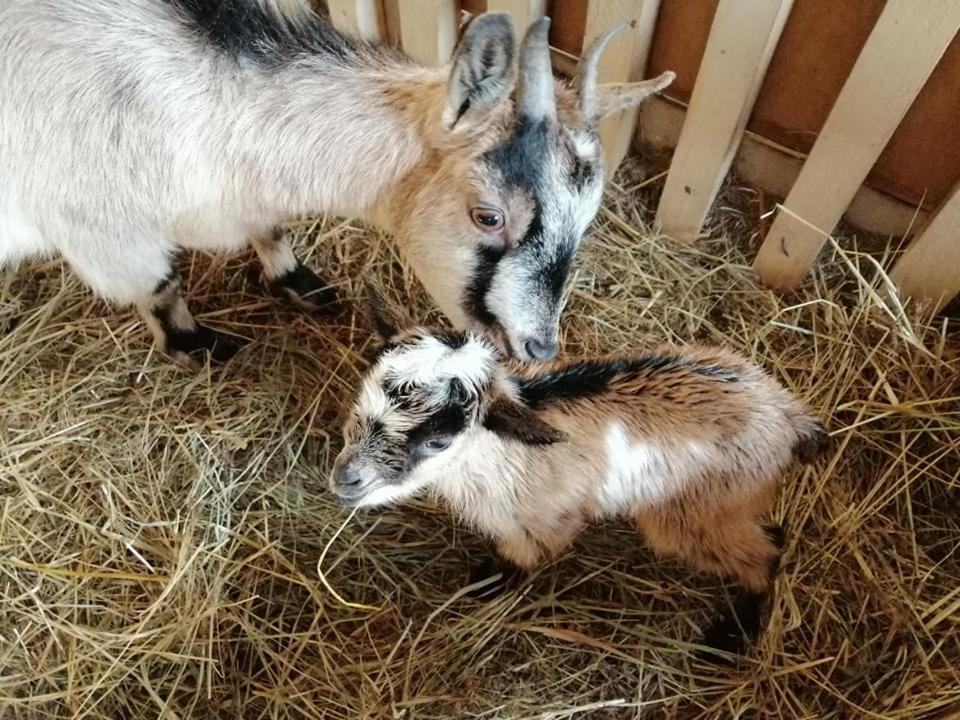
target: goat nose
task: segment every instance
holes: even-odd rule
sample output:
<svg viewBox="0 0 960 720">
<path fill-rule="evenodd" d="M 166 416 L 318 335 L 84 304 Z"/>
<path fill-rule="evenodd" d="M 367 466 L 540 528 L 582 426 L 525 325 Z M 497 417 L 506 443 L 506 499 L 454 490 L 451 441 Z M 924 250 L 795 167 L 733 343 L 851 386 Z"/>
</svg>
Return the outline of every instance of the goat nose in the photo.
<svg viewBox="0 0 960 720">
<path fill-rule="evenodd" d="M 531 338 L 525 341 L 525 348 L 529 356 L 535 360 L 544 361 L 552 359 L 557 355 L 558 349 L 558 345 L 556 341 L 552 340 L 543 341 L 535 338 Z"/>
<path fill-rule="evenodd" d="M 341 488 L 351 488 L 360 484 L 361 480 L 361 473 L 354 467 L 348 465 L 342 468 L 341 468 L 336 478 L 336 484 Z"/>
<path fill-rule="evenodd" d="M 340 477 L 340 484 L 344 487 L 352 487 L 359 484 L 362 479 L 360 475 L 360 471 L 353 467 L 348 467 Z"/>
</svg>

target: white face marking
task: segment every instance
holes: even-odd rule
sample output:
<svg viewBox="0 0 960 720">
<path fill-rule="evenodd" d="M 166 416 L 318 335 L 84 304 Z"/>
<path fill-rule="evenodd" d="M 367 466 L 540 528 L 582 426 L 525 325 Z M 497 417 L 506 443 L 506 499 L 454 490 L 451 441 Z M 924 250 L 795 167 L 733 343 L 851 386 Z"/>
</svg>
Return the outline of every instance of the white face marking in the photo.
<svg viewBox="0 0 960 720">
<path fill-rule="evenodd" d="M 503 326 L 513 351 L 523 356 L 522 345 L 528 339 L 550 339 L 555 337 L 563 307 L 562 300 L 554 302 L 555 295 L 550 282 L 565 264 L 558 261 L 564 256 L 574 257 L 582 239 L 599 208 L 603 186 L 599 147 L 591 136 L 564 130 L 565 134 L 581 162 L 593 164 L 595 175 L 581 186 L 576 185 L 567 162 L 553 144 L 548 145 L 548 161 L 543 163 L 538 194 L 540 233 L 535 254 L 520 252 L 509 254 L 499 262 L 485 304 Z"/>
<path fill-rule="evenodd" d="M 429 482 L 427 477 L 420 482 L 409 480 L 400 484 L 390 485 L 378 485 L 367 494 L 363 498 L 357 505 L 361 507 L 371 508 L 397 504 L 412 499 L 428 487 Z"/>
<path fill-rule="evenodd" d="M 494 379 L 497 360 L 494 348 L 484 338 L 446 333 L 431 334 L 422 330 L 414 330 L 382 355 L 365 377 L 354 408 L 353 417 L 344 428 L 345 445 L 332 479 L 332 489 L 358 505 L 371 506 L 398 502 L 416 495 L 443 475 L 443 466 L 455 459 L 462 448 L 464 434 L 476 420 L 479 397 Z M 447 441 L 449 446 L 432 444 Z"/>
<path fill-rule="evenodd" d="M 471 337 L 460 348 L 452 348 L 441 340 L 431 336 L 426 336 L 414 345 L 390 352 L 383 358 L 380 368 L 384 376 L 400 385 L 428 385 L 452 378 L 457 378 L 466 384 L 476 387 L 481 385 L 489 379 L 494 361 L 492 349 L 485 341 Z"/>
</svg>

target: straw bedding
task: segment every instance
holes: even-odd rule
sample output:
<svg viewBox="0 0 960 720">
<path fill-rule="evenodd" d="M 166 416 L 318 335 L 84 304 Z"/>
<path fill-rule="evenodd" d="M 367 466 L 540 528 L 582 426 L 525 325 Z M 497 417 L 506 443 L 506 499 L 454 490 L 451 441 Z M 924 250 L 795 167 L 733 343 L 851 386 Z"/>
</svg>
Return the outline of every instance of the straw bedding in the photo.
<svg viewBox="0 0 960 720">
<path fill-rule="evenodd" d="M 564 323 L 564 353 L 647 347 L 660 341 L 721 343 L 749 354 L 815 407 L 833 433 L 826 459 L 787 478 L 777 510 L 790 535 L 767 633 L 738 668 L 721 669 L 697 662 L 692 652 L 724 585 L 652 555 L 625 523 L 592 528 L 567 556 L 546 566 L 518 590 L 484 604 L 462 597 L 469 562 L 482 556 L 486 545 L 427 502 L 378 513 L 347 514 L 326 492 L 326 474 L 338 447 L 338 415 L 356 387 L 371 340 L 364 314 L 349 308 L 333 318 L 307 317 L 263 298 L 252 258 L 183 258 L 193 306 L 203 321 L 248 341 L 230 364 L 188 373 L 151 350 L 148 334 L 131 313 L 94 300 L 59 262 L 30 266 L 0 277 L 0 718 L 730 718 L 943 718 L 960 716 L 960 339 L 955 325 L 914 315 L 884 294 L 883 254 L 871 254 L 852 237 L 838 240 L 798 296 L 783 299 L 757 286 L 748 267 L 760 233 L 757 195 L 731 185 L 704 241 L 683 248 L 648 232 L 657 183 L 641 183 L 637 160 L 619 174 L 577 263 Z M 325 218 L 294 223 L 288 229 L 310 264 L 327 270 L 347 298 L 359 296 L 362 278 L 377 278 L 389 296 L 422 319 L 433 319 L 427 299 L 389 241 L 357 225 Z"/>
</svg>

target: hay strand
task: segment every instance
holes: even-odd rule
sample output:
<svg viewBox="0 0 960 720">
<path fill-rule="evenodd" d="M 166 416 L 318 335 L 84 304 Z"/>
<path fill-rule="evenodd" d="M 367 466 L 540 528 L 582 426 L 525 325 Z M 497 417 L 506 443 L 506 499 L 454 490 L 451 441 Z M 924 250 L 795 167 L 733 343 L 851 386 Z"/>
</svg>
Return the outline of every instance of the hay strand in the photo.
<svg viewBox="0 0 960 720">
<path fill-rule="evenodd" d="M 486 555 L 487 544 L 426 501 L 381 512 L 345 513 L 326 488 L 339 443 L 339 419 L 357 387 L 372 335 L 361 310 L 314 318 L 265 299 L 252 254 L 231 258 L 186 255 L 180 266 L 198 319 L 247 343 L 225 366 L 187 372 L 154 353 L 147 332 L 130 311 L 98 302 L 56 261 L 0 273 L 0 718 L 250 718 L 293 719 L 592 718 L 948 718 L 960 715 L 960 338 L 955 321 L 922 316 L 891 292 L 885 274 L 900 250 L 845 230 L 834 235 L 812 276 L 789 298 L 759 287 L 750 268 L 769 203 L 749 187 L 727 186 L 702 241 L 679 247 L 648 228 L 662 181 L 633 159 L 619 172 L 577 261 L 562 330 L 563 351 L 571 355 L 694 341 L 722 344 L 751 356 L 818 411 L 833 437 L 829 457 L 786 478 L 776 514 L 788 526 L 788 542 L 765 635 L 738 668 L 722 669 L 699 663 L 694 651 L 725 584 L 652 555 L 625 522 L 592 528 L 569 553 L 494 601 L 469 599 L 468 567 Z M 424 322 L 439 318 L 390 240 L 354 223 L 320 217 L 288 226 L 299 253 L 361 308 L 364 278 L 375 277 L 388 299 Z"/>
</svg>

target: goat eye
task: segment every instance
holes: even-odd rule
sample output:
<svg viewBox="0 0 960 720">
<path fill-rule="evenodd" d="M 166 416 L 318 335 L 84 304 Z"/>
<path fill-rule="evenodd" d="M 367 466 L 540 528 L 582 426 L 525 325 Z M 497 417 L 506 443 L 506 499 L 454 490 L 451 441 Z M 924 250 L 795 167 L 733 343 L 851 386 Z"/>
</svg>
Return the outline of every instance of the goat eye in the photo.
<svg viewBox="0 0 960 720">
<path fill-rule="evenodd" d="M 471 217 L 475 225 L 480 229 L 486 232 L 495 232 L 501 230 L 504 226 L 504 218 L 503 213 L 495 209 L 484 207 L 475 207 L 471 209 Z"/>
<path fill-rule="evenodd" d="M 451 438 L 448 436 L 441 436 L 426 440 L 425 447 L 432 452 L 439 452 L 448 448 L 451 443 Z"/>
</svg>

